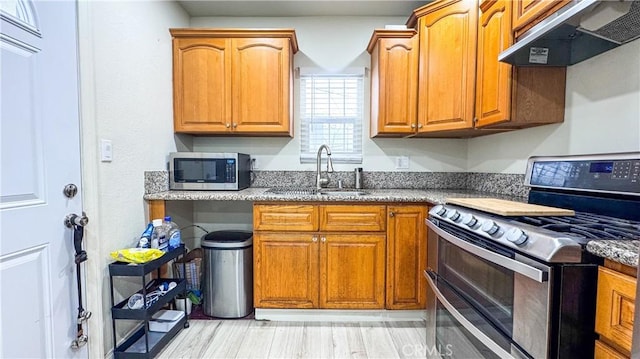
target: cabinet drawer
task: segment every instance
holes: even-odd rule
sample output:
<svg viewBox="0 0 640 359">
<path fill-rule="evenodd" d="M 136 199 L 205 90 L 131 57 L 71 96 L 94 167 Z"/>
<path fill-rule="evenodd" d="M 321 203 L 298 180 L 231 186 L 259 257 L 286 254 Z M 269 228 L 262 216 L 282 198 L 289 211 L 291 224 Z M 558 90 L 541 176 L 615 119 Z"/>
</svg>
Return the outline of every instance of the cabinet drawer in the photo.
<svg viewBox="0 0 640 359">
<path fill-rule="evenodd" d="M 595 346 L 594 355 L 594 359 L 627 359 L 627 357 L 618 352 L 614 349 L 602 342 L 596 339 Z"/>
<path fill-rule="evenodd" d="M 285 205 L 275 204 L 273 205 L 254 205 L 253 216 L 253 230 L 260 230 L 295 231 L 318 231 L 318 207 L 311 205 L 303 205 L 289 204 Z"/>
<path fill-rule="evenodd" d="M 370 232 L 383 231 L 386 229 L 386 206 L 364 205 L 328 205 L 320 207 L 320 230 L 325 231 L 349 231 L 347 232 L 362 231 Z"/>
<path fill-rule="evenodd" d="M 636 284 L 636 278 L 620 273 L 604 267 L 600 267 L 598 277 L 598 286 L 596 316 L 596 321 L 595 325 L 597 333 L 626 352 L 626 354 L 630 354 L 632 337 L 635 306 Z"/>
</svg>

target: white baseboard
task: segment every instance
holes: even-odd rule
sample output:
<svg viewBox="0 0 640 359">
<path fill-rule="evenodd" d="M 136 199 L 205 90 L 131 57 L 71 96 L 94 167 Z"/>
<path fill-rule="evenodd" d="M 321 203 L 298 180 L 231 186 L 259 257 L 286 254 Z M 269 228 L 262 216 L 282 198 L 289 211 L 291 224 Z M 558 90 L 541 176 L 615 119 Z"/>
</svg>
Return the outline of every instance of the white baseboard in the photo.
<svg viewBox="0 0 640 359">
<path fill-rule="evenodd" d="M 316 322 L 323 321 L 338 322 L 397 321 L 422 321 L 426 319 L 426 310 L 340 310 L 318 309 L 265 309 L 255 308 L 255 320 L 286 321 L 301 321 Z"/>
</svg>

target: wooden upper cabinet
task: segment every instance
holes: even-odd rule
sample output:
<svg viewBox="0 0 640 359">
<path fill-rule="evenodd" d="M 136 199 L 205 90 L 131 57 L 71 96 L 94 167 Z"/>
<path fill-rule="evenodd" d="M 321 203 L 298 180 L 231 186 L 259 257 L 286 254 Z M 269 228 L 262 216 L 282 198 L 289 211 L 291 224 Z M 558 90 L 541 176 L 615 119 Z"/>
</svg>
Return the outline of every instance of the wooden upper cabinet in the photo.
<svg viewBox="0 0 640 359">
<path fill-rule="evenodd" d="M 216 135 L 225 134 L 279 136 L 293 136 L 293 130 L 293 70 L 293 56 L 298 48 L 294 30 L 230 29 L 170 29 L 173 39 L 174 105 L 174 129 L 176 133 L 205 134 Z"/>
<path fill-rule="evenodd" d="M 417 10 L 413 15 L 417 16 L 420 48 L 419 61 L 418 105 L 418 124 L 423 126 L 418 132 L 447 131 L 472 128 L 473 124 L 477 31 L 478 8 L 476 1 L 460 0 L 448 0 L 431 3 Z"/>
<path fill-rule="evenodd" d="M 375 30 L 369 43 L 367 50 L 371 55 L 371 137 L 396 136 L 409 135 L 416 132 L 417 126 L 418 59 L 418 38 L 415 30 Z"/>
<path fill-rule="evenodd" d="M 499 54 L 514 43 L 511 28 L 511 11 L 515 3 L 509 0 L 484 0 L 480 7 L 481 12 L 478 30 L 478 43 L 475 109 L 475 129 L 503 131 L 555 123 L 560 123 L 564 121 L 566 71 L 566 67 L 515 67 L 497 60 Z"/>
<path fill-rule="evenodd" d="M 478 43 L 475 112 L 477 128 L 509 120 L 511 113 L 511 95 L 512 65 L 498 61 L 498 55 L 513 43 L 511 27 L 511 0 L 488 0 L 481 3 L 481 13 L 478 28 Z"/>
<path fill-rule="evenodd" d="M 292 135 L 291 91 L 292 71 L 292 55 L 290 50 L 289 39 L 277 38 L 246 38 L 246 39 L 232 39 L 232 71 L 233 95 L 232 108 L 233 130 L 239 133 L 256 133 L 263 132 L 287 134 Z"/>
<path fill-rule="evenodd" d="M 570 3 L 573 0 L 513 0 L 513 30 L 516 36 L 517 37 L 548 16 L 562 7 Z"/>
<path fill-rule="evenodd" d="M 225 126 L 231 122 L 231 61 L 230 40 L 217 38 L 173 38 L 174 77 L 174 127 L 176 132 L 204 132 L 208 131 L 223 132 L 227 130 Z"/>
</svg>

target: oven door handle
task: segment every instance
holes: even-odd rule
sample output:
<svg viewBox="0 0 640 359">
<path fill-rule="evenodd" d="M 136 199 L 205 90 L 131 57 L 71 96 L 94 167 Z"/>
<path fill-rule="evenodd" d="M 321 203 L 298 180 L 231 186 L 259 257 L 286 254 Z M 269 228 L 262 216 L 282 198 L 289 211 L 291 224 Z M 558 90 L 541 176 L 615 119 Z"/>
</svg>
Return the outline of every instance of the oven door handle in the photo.
<svg viewBox="0 0 640 359">
<path fill-rule="evenodd" d="M 541 283 L 548 281 L 548 271 L 544 271 L 527 264 L 520 262 L 485 249 L 474 245 L 468 242 L 458 238 L 436 226 L 432 221 L 426 220 L 427 226 L 435 232 L 442 238 L 446 240 L 450 243 L 470 253 L 500 266 L 515 272 Z"/>
<path fill-rule="evenodd" d="M 437 298 L 451 315 L 469 332 L 484 345 L 500 358 L 514 359 L 513 355 L 505 350 L 482 332 L 468 320 L 450 303 L 437 287 L 428 271 L 424 271 L 424 274 L 430 287 L 435 294 Z"/>
</svg>

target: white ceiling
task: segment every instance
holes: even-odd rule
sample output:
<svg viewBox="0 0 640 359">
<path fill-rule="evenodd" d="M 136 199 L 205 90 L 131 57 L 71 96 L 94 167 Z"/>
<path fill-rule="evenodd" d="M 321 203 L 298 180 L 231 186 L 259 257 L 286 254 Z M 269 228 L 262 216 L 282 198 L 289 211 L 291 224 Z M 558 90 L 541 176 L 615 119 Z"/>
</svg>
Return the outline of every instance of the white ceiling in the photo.
<svg viewBox="0 0 640 359">
<path fill-rule="evenodd" d="M 431 1 L 389 0 L 391 1 L 376 0 L 372 1 L 360 0 L 345 1 L 341 0 L 286 0 L 282 1 L 260 0 L 249 1 L 241 0 L 232 1 L 220 0 L 177 0 L 191 17 L 210 16 L 229 16 L 246 17 L 250 16 L 265 17 L 312 16 L 404 16 L 408 18 L 413 10 Z"/>
</svg>

